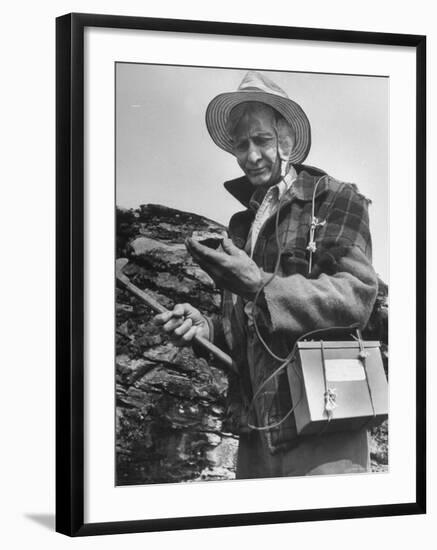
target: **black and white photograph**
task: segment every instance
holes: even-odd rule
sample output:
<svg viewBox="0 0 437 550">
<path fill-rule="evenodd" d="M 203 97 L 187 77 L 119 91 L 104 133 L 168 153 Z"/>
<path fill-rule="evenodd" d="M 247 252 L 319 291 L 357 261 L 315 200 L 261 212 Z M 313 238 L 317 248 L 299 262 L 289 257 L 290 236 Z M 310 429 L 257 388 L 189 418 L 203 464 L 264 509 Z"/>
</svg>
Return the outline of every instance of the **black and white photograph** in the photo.
<svg viewBox="0 0 437 550">
<path fill-rule="evenodd" d="M 437 131 L 429 122 L 437 89 L 437 31 L 430 2 L 419 0 L 407 11 L 394 1 L 353 3 L 343 0 L 221 2 L 78 0 L 41 3 L 6 3 L 2 68 L 3 189 L 2 382 L 2 547 L 8 550 L 34 548 L 48 550 L 116 549 L 203 550 L 292 548 L 342 550 L 427 550 L 435 546 L 437 523 L 436 431 L 428 419 L 436 418 L 437 349 L 434 345 L 437 259 L 433 252 L 433 206 L 437 201 L 436 172 Z"/>
<path fill-rule="evenodd" d="M 383 475 L 389 471 L 388 334 L 389 312 L 389 78 L 384 76 L 265 70 L 261 67 L 231 68 L 116 62 L 115 67 L 115 356 L 115 486 L 332 475 Z"/>
</svg>

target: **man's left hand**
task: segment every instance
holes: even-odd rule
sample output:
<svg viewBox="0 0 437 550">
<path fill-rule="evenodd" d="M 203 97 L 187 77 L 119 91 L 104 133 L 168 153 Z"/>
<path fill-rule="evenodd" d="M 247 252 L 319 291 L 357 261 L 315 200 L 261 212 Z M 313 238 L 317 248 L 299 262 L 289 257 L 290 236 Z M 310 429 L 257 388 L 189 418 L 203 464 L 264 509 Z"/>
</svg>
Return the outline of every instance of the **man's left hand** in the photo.
<svg viewBox="0 0 437 550">
<path fill-rule="evenodd" d="M 256 264 L 245 252 L 234 245 L 230 239 L 224 239 L 222 244 L 223 252 L 211 249 L 197 242 L 190 238 L 188 238 L 185 243 L 188 251 L 201 268 L 208 273 L 218 286 L 249 300 L 253 299 L 256 293 L 262 285 L 262 275 L 260 269 Z"/>
</svg>

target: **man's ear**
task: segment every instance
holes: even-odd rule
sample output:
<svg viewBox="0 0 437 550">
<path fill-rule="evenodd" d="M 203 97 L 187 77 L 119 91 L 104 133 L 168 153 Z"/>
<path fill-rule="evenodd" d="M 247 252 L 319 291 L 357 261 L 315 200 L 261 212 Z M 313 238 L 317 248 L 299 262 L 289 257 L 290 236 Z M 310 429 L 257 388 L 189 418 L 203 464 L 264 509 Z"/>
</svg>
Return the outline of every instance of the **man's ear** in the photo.
<svg viewBox="0 0 437 550">
<path fill-rule="evenodd" d="M 277 124 L 278 148 L 279 154 L 282 161 L 288 161 L 294 146 L 294 138 L 293 133 L 291 129 L 287 123 L 283 120 L 279 120 Z"/>
</svg>

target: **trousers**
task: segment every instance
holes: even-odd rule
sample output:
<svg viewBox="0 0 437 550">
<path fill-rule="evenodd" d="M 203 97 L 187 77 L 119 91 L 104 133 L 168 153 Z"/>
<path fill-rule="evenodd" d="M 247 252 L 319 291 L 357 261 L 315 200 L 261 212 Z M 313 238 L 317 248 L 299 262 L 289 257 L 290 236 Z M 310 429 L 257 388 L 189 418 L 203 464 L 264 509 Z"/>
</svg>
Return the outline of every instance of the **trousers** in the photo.
<svg viewBox="0 0 437 550">
<path fill-rule="evenodd" d="M 256 431 L 241 435 L 237 457 L 236 478 L 241 479 L 316 475 L 358 473 L 370 472 L 369 434 L 367 430 L 364 428 L 357 431 L 330 433 L 306 437 L 292 449 L 272 454 L 268 448 L 263 437 Z"/>
</svg>

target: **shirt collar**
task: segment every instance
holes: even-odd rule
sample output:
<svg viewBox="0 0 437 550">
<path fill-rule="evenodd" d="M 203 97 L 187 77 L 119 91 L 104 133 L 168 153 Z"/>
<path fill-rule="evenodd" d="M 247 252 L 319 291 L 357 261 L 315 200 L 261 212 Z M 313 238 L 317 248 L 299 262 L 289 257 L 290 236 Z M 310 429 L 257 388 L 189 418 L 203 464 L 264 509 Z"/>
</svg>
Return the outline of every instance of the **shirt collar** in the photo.
<svg viewBox="0 0 437 550">
<path fill-rule="evenodd" d="M 322 176 L 327 176 L 325 172 L 317 168 L 307 165 L 292 165 L 297 173 L 297 177 L 292 186 L 292 190 L 288 193 L 300 201 L 308 201 L 312 200 L 313 192 L 317 181 L 321 179 L 316 191 L 316 197 L 322 194 L 329 186 L 329 181 L 328 177 L 322 178 Z M 224 186 L 227 191 L 247 208 L 249 207 L 250 200 L 254 193 L 254 188 L 247 178 L 247 176 L 242 176 L 225 182 Z"/>
<path fill-rule="evenodd" d="M 278 189 L 278 198 L 281 199 L 284 193 L 290 190 L 293 184 L 297 177 L 297 172 L 291 164 L 289 170 L 285 176 L 280 181 L 276 186 Z"/>
<path fill-rule="evenodd" d="M 258 209 L 262 202 L 264 198 L 268 193 L 271 193 L 275 190 L 277 190 L 277 199 L 280 200 L 284 194 L 289 191 L 292 187 L 293 183 L 297 177 L 297 173 L 293 166 L 289 165 L 289 170 L 285 176 L 281 179 L 279 183 L 267 189 L 263 188 L 259 188 L 255 190 L 250 199 L 249 207 L 253 209 Z"/>
</svg>

